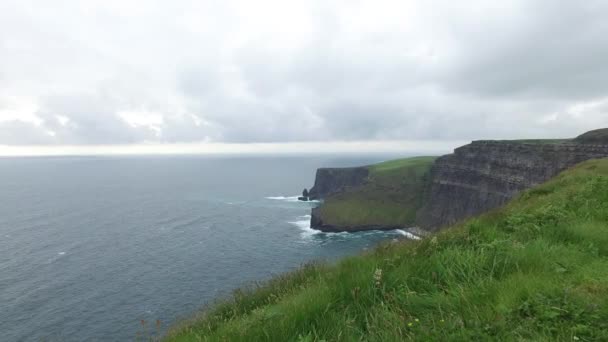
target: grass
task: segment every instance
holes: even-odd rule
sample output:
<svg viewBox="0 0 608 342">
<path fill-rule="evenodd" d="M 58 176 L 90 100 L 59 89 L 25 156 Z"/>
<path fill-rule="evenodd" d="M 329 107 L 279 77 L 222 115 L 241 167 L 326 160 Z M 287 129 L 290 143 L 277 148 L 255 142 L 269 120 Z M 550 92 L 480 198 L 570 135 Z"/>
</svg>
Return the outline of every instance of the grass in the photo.
<svg viewBox="0 0 608 342">
<path fill-rule="evenodd" d="M 608 160 L 592 160 L 563 173 L 549 182 L 526 192 L 506 206 L 420 241 L 384 244 L 365 254 L 344 259 L 336 265 L 312 264 L 273 280 L 260 288 L 240 291 L 230 300 L 220 303 L 191 321 L 173 329 L 166 337 L 167 341 L 393 341 L 409 340 L 430 341 L 499 340 L 516 341 L 608 341 Z"/>
<path fill-rule="evenodd" d="M 425 172 L 430 164 L 437 158 L 435 157 L 424 156 L 420 157 L 415 157 L 392 160 L 383 162 L 369 166 L 371 172 L 373 177 L 382 178 L 401 176 L 403 170 L 414 170 L 414 172 Z"/>
<path fill-rule="evenodd" d="M 344 227 L 354 227 L 368 225 L 410 226 L 414 224 L 416 217 L 416 213 L 422 203 L 422 196 L 424 192 L 426 176 L 432 164 L 436 157 L 416 157 L 389 161 L 369 166 L 370 178 L 367 185 L 328 197 L 320 208 L 320 214 L 323 219 L 324 223 Z"/>
<path fill-rule="evenodd" d="M 572 143 L 575 141 L 571 139 L 520 139 L 518 140 L 495 140 L 495 142 L 510 143 L 528 144 L 541 145 L 550 145 L 559 144 Z"/>
</svg>

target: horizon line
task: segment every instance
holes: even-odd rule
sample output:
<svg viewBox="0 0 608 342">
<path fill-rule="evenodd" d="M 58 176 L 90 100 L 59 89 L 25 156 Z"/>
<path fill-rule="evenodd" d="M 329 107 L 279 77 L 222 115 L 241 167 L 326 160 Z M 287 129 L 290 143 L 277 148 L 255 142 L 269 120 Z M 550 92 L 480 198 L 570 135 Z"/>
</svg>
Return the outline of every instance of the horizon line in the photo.
<svg viewBox="0 0 608 342">
<path fill-rule="evenodd" d="M 152 143 L 128 144 L 70 145 L 0 145 L 0 157 L 34 157 L 57 156 L 84 156 L 157 155 L 279 155 L 336 154 L 363 154 L 416 153 L 443 154 L 451 152 L 455 148 L 471 142 L 462 140 L 424 140 L 392 140 L 304 142 L 262 143 Z"/>
</svg>

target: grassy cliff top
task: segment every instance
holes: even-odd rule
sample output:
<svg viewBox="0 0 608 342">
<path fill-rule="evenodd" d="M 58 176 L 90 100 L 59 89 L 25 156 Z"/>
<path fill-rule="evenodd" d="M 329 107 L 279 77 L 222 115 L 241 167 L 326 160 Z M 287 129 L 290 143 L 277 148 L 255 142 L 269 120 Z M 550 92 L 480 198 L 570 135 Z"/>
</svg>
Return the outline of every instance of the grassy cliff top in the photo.
<svg viewBox="0 0 608 342">
<path fill-rule="evenodd" d="M 575 141 L 580 143 L 597 144 L 608 144 L 608 128 L 604 128 L 602 129 L 592 130 L 581 135 L 576 138 Z"/>
<path fill-rule="evenodd" d="M 425 169 L 438 157 L 426 156 L 421 156 L 419 157 L 414 157 L 392 160 L 387 161 L 376 164 L 369 166 L 370 171 L 372 175 L 379 176 L 386 176 L 390 174 L 398 173 L 404 170 L 411 169 Z"/>
<path fill-rule="evenodd" d="M 324 203 L 319 209 L 324 223 L 344 227 L 357 227 L 367 225 L 385 225 L 406 227 L 414 225 L 416 212 L 421 205 L 426 175 L 436 157 L 415 157 L 388 161 L 369 166 L 370 174 L 367 184 L 349 191 L 332 195 L 325 199 Z"/>
<path fill-rule="evenodd" d="M 571 143 L 575 141 L 572 139 L 517 139 L 513 140 L 481 140 L 486 141 L 497 143 L 512 144 L 522 144 L 543 145 L 551 145 Z"/>
<path fill-rule="evenodd" d="M 444 231 L 422 241 L 385 244 L 368 253 L 344 259 L 336 265 L 314 264 L 276 278 L 260 288 L 236 292 L 233 299 L 218 304 L 195 319 L 176 328 L 166 337 L 168 341 L 384 341 L 416 340 L 427 341 L 498 340 L 587 341 L 608 340 L 608 160 L 591 160 L 567 171 L 545 184 L 525 192 L 505 207 Z"/>
</svg>

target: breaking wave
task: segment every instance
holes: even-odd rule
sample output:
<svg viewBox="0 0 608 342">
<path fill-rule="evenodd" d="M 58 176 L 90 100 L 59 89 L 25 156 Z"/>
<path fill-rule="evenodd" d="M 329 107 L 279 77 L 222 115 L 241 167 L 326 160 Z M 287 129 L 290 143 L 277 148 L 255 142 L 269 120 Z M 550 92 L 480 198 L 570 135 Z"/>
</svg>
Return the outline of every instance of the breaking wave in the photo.
<svg viewBox="0 0 608 342">
<path fill-rule="evenodd" d="M 267 199 L 271 200 L 275 200 L 288 202 L 292 202 L 311 203 L 317 203 L 321 202 L 319 200 L 301 201 L 300 202 L 298 198 L 301 196 L 296 195 L 294 196 L 274 196 L 264 197 Z"/>
<path fill-rule="evenodd" d="M 311 215 L 303 215 L 305 216 L 300 216 L 297 221 L 295 221 L 287 222 L 293 225 L 294 225 L 300 229 L 302 233 L 302 237 L 309 237 L 320 234 L 323 234 L 323 232 L 318 230 L 312 229 L 310 223 Z"/>
<path fill-rule="evenodd" d="M 402 236 L 408 239 L 414 240 L 418 240 L 421 238 L 407 231 L 402 229 L 398 229 L 387 231 L 364 231 L 351 233 L 347 232 L 325 232 L 311 228 L 310 220 L 312 215 L 306 215 L 302 216 L 299 216 L 296 221 L 287 222 L 297 227 L 301 230 L 301 236 L 305 238 L 310 237 L 317 235 L 327 236 L 329 237 L 333 236 L 350 237 L 359 237 L 371 235 L 376 234 L 397 234 Z"/>
<path fill-rule="evenodd" d="M 297 196 L 278 196 L 264 197 L 267 199 L 274 200 L 278 200 L 290 202 L 298 202 L 298 198 L 299 196 L 295 195 Z"/>
<path fill-rule="evenodd" d="M 415 240 L 419 240 L 422 239 L 418 236 L 404 230 L 400 229 L 396 229 L 395 232 L 397 232 L 399 234 L 404 236 L 409 239 Z"/>
</svg>

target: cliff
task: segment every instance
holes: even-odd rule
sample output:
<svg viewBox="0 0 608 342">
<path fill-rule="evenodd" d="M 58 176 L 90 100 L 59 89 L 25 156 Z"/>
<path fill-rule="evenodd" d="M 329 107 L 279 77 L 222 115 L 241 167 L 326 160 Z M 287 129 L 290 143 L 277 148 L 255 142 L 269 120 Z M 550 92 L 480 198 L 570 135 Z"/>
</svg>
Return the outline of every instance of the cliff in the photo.
<svg viewBox="0 0 608 342">
<path fill-rule="evenodd" d="M 364 253 L 331 263 L 310 263 L 290 273 L 277 276 L 265 283 L 236 291 L 233 296 L 205 309 L 202 313 L 170 330 L 165 341 L 493 341 L 608 341 L 608 232 L 606 228 L 608 195 L 608 159 L 588 161 L 562 173 L 549 182 L 533 189 L 492 213 L 478 217 L 419 241 L 385 243 Z"/>
<path fill-rule="evenodd" d="M 608 157 L 608 144 L 595 144 L 603 140 L 587 139 L 588 135 L 584 135 L 579 138 L 558 143 L 535 143 L 512 141 L 475 141 L 470 144 L 456 149 L 453 154 L 438 158 L 432 167 L 430 173 L 431 187 L 424 200 L 425 205 L 417 213 L 417 224 L 427 230 L 434 230 L 503 205 L 521 191 L 545 182 L 561 172 L 581 162 L 591 159 Z"/>
<path fill-rule="evenodd" d="M 366 181 L 369 175 L 369 171 L 367 167 L 353 167 L 349 168 L 321 168 L 317 170 L 315 180 L 314 186 L 310 189 L 309 194 L 310 199 L 318 199 L 325 198 L 332 194 L 345 191 L 351 188 L 363 185 Z"/>
<path fill-rule="evenodd" d="M 562 140 L 476 141 L 456 149 L 453 154 L 445 155 L 432 162 L 427 159 L 428 167 L 419 168 L 418 173 L 412 172 L 407 164 L 393 170 L 393 177 L 388 178 L 368 176 L 366 181 L 352 182 L 345 186 L 345 181 L 353 179 L 351 170 L 334 169 L 329 173 L 319 170 L 315 184 L 322 184 L 321 189 L 330 189 L 319 193 L 318 197 L 326 199 L 325 203 L 312 211 L 311 226 L 317 229 L 331 231 L 349 231 L 417 226 L 428 231 L 432 231 L 501 206 L 523 190 L 545 182 L 559 173 L 581 162 L 591 159 L 608 157 L 608 128 L 585 133 L 574 139 Z M 339 180 L 336 184 L 332 184 L 333 180 Z"/>
<path fill-rule="evenodd" d="M 374 165 L 361 167 L 365 170 L 358 170 L 356 174 L 367 175 L 365 179 L 353 177 L 353 169 L 331 169 L 331 173 L 323 169 L 319 170 L 315 184 L 323 184 L 325 191 L 329 195 L 321 196 L 324 200 L 322 205 L 312 210 L 311 219 L 311 226 L 317 229 L 330 232 L 342 231 L 385 230 L 415 226 L 416 211 L 422 206 L 422 200 L 428 180 L 427 176 L 435 157 L 416 157 L 385 162 Z M 335 180 L 339 180 L 338 184 L 331 184 Z M 346 181 L 351 181 L 345 186 Z"/>
</svg>

